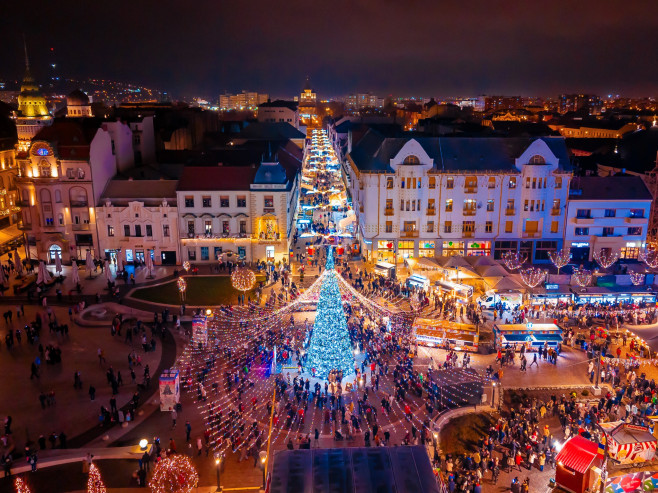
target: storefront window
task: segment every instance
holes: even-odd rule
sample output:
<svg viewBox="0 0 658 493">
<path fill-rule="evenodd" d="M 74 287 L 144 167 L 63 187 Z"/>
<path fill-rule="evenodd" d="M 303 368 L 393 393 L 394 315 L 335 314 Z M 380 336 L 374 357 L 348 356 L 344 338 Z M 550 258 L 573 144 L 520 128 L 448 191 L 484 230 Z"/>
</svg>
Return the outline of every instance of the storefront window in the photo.
<svg viewBox="0 0 658 493">
<path fill-rule="evenodd" d="M 421 241 L 419 244 L 419 257 L 435 257 L 435 241 Z"/>
<path fill-rule="evenodd" d="M 514 241 L 496 241 L 494 244 L 494 258 L 498 260 L 502 259 L 507 252 L 511 252 L 516 253 L 518 249 L 518 242 Z"/>
<path fill-rule="evenodd" d="M 398 259 L 403 260 L 401 259 L 413 258 L 415 255 L 415 241 L 398 241 Z"/>
<path fill-rule="evenodd" d="M 442 254 L 444 256 L 464 255 L 464 242 L 452 241 L 443 241 Z"/>
<path fill-rule="evenodd" d="M 622 247 L 621 249 L 620 258 L 625 259 L 637 259 L 639 255 L 639 248 L 635 247 Z"/>
<path fill-rule="evenodd" d="M 535 248 L 535 260 L 546 261 L 550 261 L 549 252 L 557 250 L 557 241 L 537 241 Z"/>
<path fill-rule="evenodd" d="M 377 261 L 384 261 L 392 263 L 395 263 L 394 252 L 394 247 L 395 245 L 393 241 L 385 241 L 380 240 L 377 244 Z"/>
<path fill-rule="evenodd" d="M 491 243 L 487 241 L 482 242 L 469 242 L 467 245 L 467 256 L 486 256 L 491 254 Z"/>
</svg>

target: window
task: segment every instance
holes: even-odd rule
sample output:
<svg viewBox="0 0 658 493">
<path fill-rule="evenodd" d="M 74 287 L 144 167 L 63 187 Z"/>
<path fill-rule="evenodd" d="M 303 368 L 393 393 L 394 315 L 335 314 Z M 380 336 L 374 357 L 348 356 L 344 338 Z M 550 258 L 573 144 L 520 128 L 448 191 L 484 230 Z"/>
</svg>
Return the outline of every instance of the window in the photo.
<svg viewBox="0 0 658 493">
<path fill-rule="evenodd" d="M 201 249 L 201 260 L 209 260 L 209 247 L 205 246 L 202 246 Z"/>
<path fill-rule="evenodd" d="M 555 180 L 555 188 L 557 189 L 561 189 L 562 187 L 562 177 L 556 177 Z"/>
<path fill-rule="evenodd" d="M 466 189 L 472 190 L 476 189 L 478 185 L 477 178 L 478 177 L 466 177 L 465 180 L 465 185 L 464 185 Z"/>
<path fill-rule="evenodd" d="M 393 229 L 392 222 L 393 221 L 386 221 L 385 228 L 385 232 L 388 233 L 392 233 L 392 227 Z"/>
<path fill-rule="evenodd" d="M 238 196 L 237 199 L 237 207 L 242 208 L 246 207 L 246 197 L 244 196 Z"/>
<path fill-rule="evenodd" d="M 273 208 L 274 206 L 274 201 L 273 196 L 265 196 L 264 199 L 264 206 L 267 208 Z"/>
<path fill-rule="evenodd" d="M 476 203 L 475 199 L 465 199 L 464 202 L 463 207 L 463 211 L 464 215 L 474 215 L 476 211 Z"/>
<path fill-rule="evenodd" d="M 433 233 L 434 231 L 434 222 L 432 221 L 428 221 L 427 224 L 427 232 L 429 233 Z"/>
<path fill-rule="evenodd" d="M 631 209 L 630 212 L 629 217 L 632 218 L 643 218 L 644 216 L 644 209 Z"/>
<path fill-rule="evenodd" d="M 245 220 L 241 220 L 239 223 L 239 230 L 240 234 L 246 234 L 247 224 Z"/>
<path fill-rule="evenodd" d="M 445 211 L 448 212 L 452 212 L 453 208 L 453 200 L 451 199 L 447 199 L 445 205 Z"/>
<path fill-rule="evenodd" d="M 192 196 L 186 196 L 184 200 L 185 200 L 185 207 L 191 208 L 194 207 L 194 197 Z"/>
<path fill-rule="evenodd" d="M 432 177 L 429 177 L 429 188 L 431 189 L 435 189 L 436 185 L 436 179 L 434 176 L 430 176 Z"/>
<path fill-rule="evenodd" d="M 61 194 L 60 190 L 55 190 L 55 202 L 57 203 L 61 203 L 62 201 Z"/>
<path fill-rule="evenodd" d="M 452 231 L 452 222 L 450 221 L 446 221 L 444 224 L 444 233 L 451 233 Z"/>
<path fill-rule="evenodd" d="M 194 261 L 196 260 L 196 248 L 189 248 L 188 251 L 188 259 Z"/>
<path fill-rule="evenodd" d="M 404 189 L 405 187 L 405 179 L 403 178 L 401 178 L 401 188 Z"/>
<path fill-rule="evenodd" d="M 559 231 L 559 225 L 558 221 L 552 221 L 551 223 L 551 227 L 550 232 L 553 233 L 558 233 Z"/>
<path fill-rule="evenodd" d="M 534 178 L 532 180 L 532 189 L 536 189 L 537 187 L 537 180 L 538 179 Z"/>
<path fill-rule="evenodd" d="M 230 232 L 230 230 L 229 221 L 222 221 L 222 232 L 225 234 L 229 234 Z"/>
<path fill-rule="evenodd" d="M 579 218 L 591 218 L 591 210 L 589 209 L 577 209 L 577 212 L 576 217 Z"/>
<path fill-rule="evenodd" d="M 493 222 L 491 221 L 486 221 L 485 224 L 485 232 L 488 233 L 492 233 L 493 229 Z"/>
<path fill-rule="evenodd" d="M 490 189 L 494 189 L 496 185 L 496 181 L 495 177 L 489 177 L 488 182 L 488 188 Z"/>
<path fill-rule="evenodd" d="M 220 199 L 220 207 L 225 208 L 229 207 L 229 197 L 227 196 L 221 196 Z"/>
<path fill-rule="evenodd" d="M 642 228 L 640 227 L 628 227 L 628 229 L 627 234 L 637 236 L 642 234 Z"/>
<path fill-rule="evenodd" d="M 420 161 L 418 157 L 414 155 L 409 155 L 404 159 L 403 164 L 408 165 L 416 165 L 420 164 Z"/>
<path fill-rule="evenodd" d="M 170 229 L 169 225 L 165 224 L 164 226 L 163 224 L 163 236 L 165 237 L 169 237 L 170 235 Z"/>
<path fill-rule="evenodd" d="M 487 202 L 487 206 L 486 210 L 489 212 L 493 212 L 494 210 L 494 201 L 493 199 L 489 199 Z"/>
<path fill-rule="evenodd" d="M 528 162 L 528 164 L 533 165 L 542 165 L 546 164 L 546 162 L 543 156 L 539 155 L 533 155 Z"/>
<path fill-rule="evenodd" d="M 67 168 L 66 173 L 67 178 L 72 179 L 76 178 L 75 177 L 75 170 L 71 168 Z"/>
<path fill-rule="evenodd" d="M 528 189 L 530 188 L 531 180 L 531 178 L 530 177 L 526 177 L 526 181 L 525 188 Z"/>
<path fill-rule="evenodd" d="M 604 213 L 604 217 L 616 217 L 616 209 L 605 209 Z"/>
<path fill-rule="evenodd" d="M 202 205 L 204 208 L 208 208 L 211 207 L 211 197 L 209 196 L 203 196 L 202 199 Z"/>
<path fill-rule="evenodd" d="M 411 232 L 416 231 L 416 222 L 414 221 L 405 221 L 404 224 L 404 231 L 407 232 Z"/>
<path fill-rule="evenodd" d="M 62 213 L 61 213 L 59 214 L 58 215 L 58 221 L 59 225 L 64 225 L 64 217 Z"/>
<path fill-rule="evenodd" d="M 509 180 L 508 184 L 508 188 L 513 189 L 515 189 L 517 184 L 517 180 L 516 177 L 510 177 Z"/>
<path fill-rule="evenodd" d="M 589 235 L 589 228 L 586 228 L 579 227 L 575 228 L 575 235 L 578 236 L 585 236 Z"/>
<path fill-rule="evenodd" d="M 454 189 L 454 178 L 451 177 L 446 179 L 446 188 L 449 189 Z"/>
<path fill-rule="evenodd" d="M 189 220 L 187 225 L 188 229 L 188 235 L 194 235 L 195 233 L 195 223 L 193 220 Z"/>
<path fill-rule="evenodd" d="M 386 188 L 389 189 L 393 189 L 394 184 L 394 180 L 393 177 L 387 177 L 386 182 Z"/>
<path fill-rule="evenodd" d="M 206 235 L 211 235 L 212 233 L 212 220 L 205 220 L 204 225 L 204 230 Z"/>
<path fill-rule="evenodd" d="M 537 241 L 535 249 L 535 260 L 550 261 L 549 253 L 553 252 L 557 250 L 557 241 L 552 241 L 549 240 L 545 241 Z"/>
<path fill-rule="evenodd" d="M 152 225 L 148 224 L 147 226 L 146 224 L 146 236 L 148 237 L 152 237 L 153 235 L 152 229 Z"/>
<path fill-rule="evenodd" d="M 505 233 L 512 233 L 513 231 L 513 222 L 511 221 L 506 221 L 505 224 Z"/>
<path fill-rule="evenodd" d="M 107 228 L 107 233 L 108 237 L 112 237 L 115 235 L 114 231 L 114 227 L 110 225 L 108 225 Z"/>
<path fill-rule="evenodd" d="M 614 227 L 603 227 L 602 236 L 606 237 L 607 236 L 614 236 Z"/>
<path fill-rule="evenodd" d="M 463 221 L 462 229 L 464 233 L 473 233 L 475 229 L 475 222 L 473 221 Z"/>
<path fill-rule="evenodd" d="M 141 229 L 141 225 L 135 225 L 135 235 L 136 237 L 140 237 L 142 236 Z"/>
<path fill-rule="evenodd" d="M 130 235 L 130 226 L 128 225 L 124 225 L 124 236 L 129 237 Z"/>
<path fill-rule="evenodd" d="M 433 214 L 435 210 L 435 199 L 428 199 L 428 212 L 432 213 Z"/>
</svg>

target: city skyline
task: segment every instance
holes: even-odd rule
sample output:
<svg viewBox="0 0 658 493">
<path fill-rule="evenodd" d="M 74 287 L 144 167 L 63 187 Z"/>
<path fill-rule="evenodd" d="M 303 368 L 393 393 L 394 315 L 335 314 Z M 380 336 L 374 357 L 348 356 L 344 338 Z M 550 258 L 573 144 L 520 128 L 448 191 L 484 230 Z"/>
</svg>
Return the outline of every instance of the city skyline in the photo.
<svg viewBox="0 0 658 493">
<path fill-rule="evenodd" d="M 234 92 L 244 88 L 285 97 L 298 93 L 307 75 L 322 99 L 369 91 L 383 95 L 417 94 L 450 97 L 482 94 L 555 95 L 566 92 L 655 96 L 658 68 L 650 61 L 658 58 L 658 48 L 651 40 L 658 24 L 658 7 L 653 3 L 587 2 L 566 6 L 562 1 L 540 7 L 510 2 L 504 4 L 470 3 L 469 8 L 416 2 L 410 5 L 362 1 L 354 4 L 341 2 L 309 8 L 300 2 L 290 2 L 285 10 L 271 9 L 262 1 L 203 6 L 196 9 L 174 8 L 166 11 L 149 1 L 136 6 L 121 2 L 110 12 L 97 5 L 74 6 L 69 1 L 52 5 L 39 1 L 34 7 L 43 14 L 22 22 L 16 5 L 7 7 L 8 17 L 18 20 L 8 24 L 0 51 L 5 62 L 2 78 L 20 80 L 23 70 L 22 41 L 25 34 L 36 79 L 44 84 L 51 75 L 73 78 L 107 78 L 168 90 L 176 97 L 216 97 L 225 91 Z M 65 13 L 71 29 L 62 29 L 47 20 Z M 149 36 L 138 41 L 122 32 L 149 32 Z"/>
</svg>

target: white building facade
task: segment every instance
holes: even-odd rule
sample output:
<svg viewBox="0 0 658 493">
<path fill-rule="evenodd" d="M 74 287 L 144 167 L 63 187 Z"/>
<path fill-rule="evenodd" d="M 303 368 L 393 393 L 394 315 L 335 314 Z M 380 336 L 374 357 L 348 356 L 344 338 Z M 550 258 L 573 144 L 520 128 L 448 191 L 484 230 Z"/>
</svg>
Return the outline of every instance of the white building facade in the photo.
<svg viewBox="0 0 658 493">
<path fill-rule="evenodd" d="M 401 261 L 406 258 L 460 255 L 493 255 L 499 259 L 506 251 L 522 251 L 532 262 L 548 262 L 548 252 L 562 247 L 571 168 L 563 139 L 451 138 L 420 137 L 387 138 L 371 129 L 348 153 L 345 169 L 349 176 L 349 190 L 357 215 L 359 240 L 365 256 L 372 260 Z"/>
</svg>

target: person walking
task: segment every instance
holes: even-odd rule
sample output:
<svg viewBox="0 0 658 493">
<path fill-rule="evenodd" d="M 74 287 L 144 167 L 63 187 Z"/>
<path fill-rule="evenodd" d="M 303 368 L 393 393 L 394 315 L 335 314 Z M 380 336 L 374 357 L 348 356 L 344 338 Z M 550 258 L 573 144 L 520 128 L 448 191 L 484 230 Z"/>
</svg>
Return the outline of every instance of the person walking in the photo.
<svg viewBox="0 0 658 493">
<path fill-rule="evenodd" d="M 177 412 L 175 408 L 174 410 L 173 408 L 171 418 L 172 416 L 172 428 L 173 430 L 176 426 L 177 416 Z M 189 439 L 188 440 L 189 442 Z"/>
<path fill-rule="evenodd" d="M 191 429 L 192 429 L 189 420 L 187 420 L 185 425 L 186 431 L 186 442 L 188 442 L 190 441 Z"/>
</svg>

